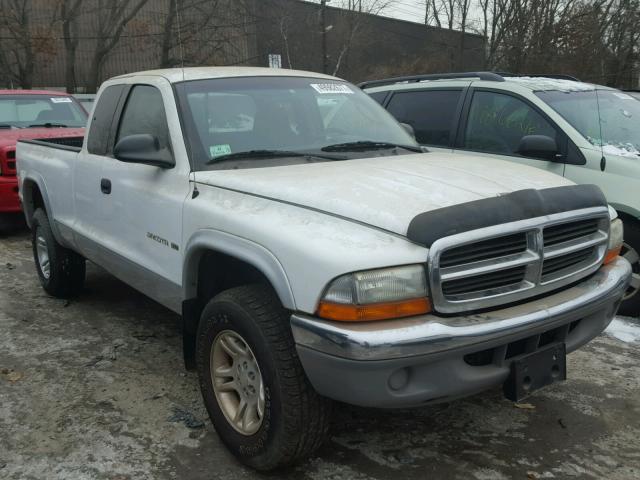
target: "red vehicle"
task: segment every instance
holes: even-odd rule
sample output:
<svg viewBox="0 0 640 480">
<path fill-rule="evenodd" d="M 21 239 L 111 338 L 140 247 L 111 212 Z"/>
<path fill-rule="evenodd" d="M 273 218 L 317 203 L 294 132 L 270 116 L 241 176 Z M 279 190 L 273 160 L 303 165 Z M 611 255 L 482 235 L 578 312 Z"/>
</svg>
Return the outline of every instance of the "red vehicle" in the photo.
<svg viewBox="0 0 640 480">
<path fill-rule="evenodd" d="M 0 215 L 22 211 L 18 195 L 18 187 L 15 151 L 17 141 L 21 139 L 34 139 L 64 137 L 81 137 L 84 133 L 84 127 L 87 121 L 87 113 L 73 97 L 64 93 L 49 91 L 23 90 L 0 90 Z"/>
</svg>

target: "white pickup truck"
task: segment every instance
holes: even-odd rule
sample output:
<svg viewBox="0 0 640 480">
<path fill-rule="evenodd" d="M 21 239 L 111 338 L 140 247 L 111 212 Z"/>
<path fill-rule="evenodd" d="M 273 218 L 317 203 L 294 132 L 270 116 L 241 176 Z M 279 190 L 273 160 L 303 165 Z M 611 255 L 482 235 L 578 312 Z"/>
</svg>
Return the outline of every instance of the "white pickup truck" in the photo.
<svg viewBox="0 0 640 480">
<path fill-rule="evenodd" d="M 449 400 L 502 385 L 508 398 L 517 400 L 566 376 L 565 355 L 601 333 L 614 316 L 631 275 L 630 263 L 618 256 L 622 242 L 622 224 L 597 187 L 575 185 L 557 175 L 505 161 L 422 151 L 405 129 L 372 99 L 347 82 L 315 73 L 243 68 L 200 68 L 144 72 L 115 78 L 102 85 L 82 149 L 62 140 L 21 141 L 17 153 L 20 194 L 32 233 L 37 272 L 45 291 L 57 297 L 80 293 L 88 259 L 182 316 L 186 366 L 197 368 L 204 401 L 220 438 L 241 461 L 263 471 L 290 463 L 318 448 L 327 430 L 331 399 L 364 406 L 408 407 Z"/>
</svg>

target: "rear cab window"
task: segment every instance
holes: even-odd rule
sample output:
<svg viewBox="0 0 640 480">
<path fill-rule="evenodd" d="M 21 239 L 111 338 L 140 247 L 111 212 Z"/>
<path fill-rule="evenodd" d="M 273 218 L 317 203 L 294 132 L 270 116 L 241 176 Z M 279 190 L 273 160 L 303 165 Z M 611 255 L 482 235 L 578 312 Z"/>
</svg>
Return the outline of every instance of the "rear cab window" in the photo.
<svg viewBox="0 0 640 480">
<path fill-rule="evenodd" d="M 421 144 L 439 147 L 447 147 L 451 145 L 457 122 L 460 101 L 462 94 L 462 89 L 448 89 L 446 90 L 424 90 L 395 92 L 388 104 L 387 109 L 399 122 L 411 125 L 415 131 L 416 139 Z"/>
<path fill-rule="evenodd" d="M 105 88 L 99 98 L 93 111 L 92 121 L 89 130 L 87 142 L 87 149 L 90 154 L 105 156 L 109 153 L 109 138 L 111 133 L 115 115 L 122 95 L 127 86 L 123 84 L 121 85 L 113 85 Z"/>
</svg>

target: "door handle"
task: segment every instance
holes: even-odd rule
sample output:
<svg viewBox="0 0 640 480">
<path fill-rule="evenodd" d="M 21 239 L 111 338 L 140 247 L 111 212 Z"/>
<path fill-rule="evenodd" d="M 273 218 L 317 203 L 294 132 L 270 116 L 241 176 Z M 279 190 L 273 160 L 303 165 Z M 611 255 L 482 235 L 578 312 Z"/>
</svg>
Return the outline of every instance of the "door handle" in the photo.
<svg viewBox="0 0 640 480">
<path fill-rule="evenodd" d="M 111 192 L 111 186 L 112 188 L 111 182 L 109 179 L 103 178 L 100 184 L 102 193 L 105 194 L 110 194 Z"/>
</svg>

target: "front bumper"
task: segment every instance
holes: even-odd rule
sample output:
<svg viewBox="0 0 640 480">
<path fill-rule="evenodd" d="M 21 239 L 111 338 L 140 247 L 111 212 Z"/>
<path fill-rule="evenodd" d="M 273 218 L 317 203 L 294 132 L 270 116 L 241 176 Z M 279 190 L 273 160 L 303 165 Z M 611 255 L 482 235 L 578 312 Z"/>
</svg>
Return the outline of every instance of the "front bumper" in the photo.
<svg viewBox="0 0 640 480">
<path fill-rule="evenodd" d="M 503 383 L 509 375 L 511 361 L 519 355 L 535 351 L 538 347 L 557 341 L 565 342 L 567 352 L 575 350 L 601 333 L 614 316 L 630 280 L 631 268 L 626 260 L 619 258 L 585 280 L 563 291 L 522 304 L 486 313 L 449 317 L 430 315 L 382 322 L 354 323 L 336 323 L 295 313 L 290 319 L 299 356 L 307 375 L 316 390 L 324 396 L 355 405 L 383 407 L 407 407 L 469 395 Z"/>
<path fill-rule="evenodd" d="M 19 212 L 22 210 L 18 192 L 18 181 L 16 177 L 4 177 L 0 176 L 0 213 L 8 213 Z"/>
</svg>

